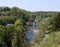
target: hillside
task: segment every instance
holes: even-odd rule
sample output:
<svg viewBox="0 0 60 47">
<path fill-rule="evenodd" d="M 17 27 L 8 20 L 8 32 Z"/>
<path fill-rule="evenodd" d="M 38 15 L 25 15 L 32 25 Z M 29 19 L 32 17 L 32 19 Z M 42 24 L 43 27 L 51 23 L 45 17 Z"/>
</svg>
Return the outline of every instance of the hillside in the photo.
<svg viewBox="0 0 60 47">
<path fill-rule="evenodd" d="M 54 16 L 58 14 L 60 12 L 48 11 L 35 11 L 37 12 L 33 12 L 32 11 L 33 15 L 44 17 L 47 16 Z"/>
</svg>

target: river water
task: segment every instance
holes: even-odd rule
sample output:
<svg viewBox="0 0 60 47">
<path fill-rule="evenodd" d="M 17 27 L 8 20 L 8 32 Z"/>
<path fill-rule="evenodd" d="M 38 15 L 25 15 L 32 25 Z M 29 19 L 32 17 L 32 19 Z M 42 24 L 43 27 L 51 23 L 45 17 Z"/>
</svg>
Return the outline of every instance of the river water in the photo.
<svg viewBox="0 0 60 47">
<path fill-rule="evenodd" d="M 32 26 L 29 26 L 26 34 L 26 38 L 28 39 L 28 42 L 33 42 L 33 36 L 35 36 L 37 34 L 33 31 L 37 29 L 37 23 L 38 22 L 34 21 Z"/>
<path fill-rule="evenodd" d="M 28 42 L 35 43 L 35 40 L 39 39 L 40 36 L 39 37 L 39 33 L 40 35 L 38 27 L 37 26 L 37 22 L 35 22 L 37 21 L 33 22 L 33 25 L 28 27 L 28 29 L 26 33 L 26 37 L 28 40 Z M 48 38 L 49 34 L 45 34 L 45 36 L 42 40 L 42 41 Z"/>
</svg>

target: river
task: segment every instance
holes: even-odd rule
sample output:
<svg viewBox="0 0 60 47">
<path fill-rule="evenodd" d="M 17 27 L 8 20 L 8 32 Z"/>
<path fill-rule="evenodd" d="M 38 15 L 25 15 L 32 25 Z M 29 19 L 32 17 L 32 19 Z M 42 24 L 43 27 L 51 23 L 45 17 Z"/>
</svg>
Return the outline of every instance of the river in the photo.
<svg viewBox="0 0 60 47">
<path fill-rule="evenodd" d="M 37 26 L 38 24 L 39 23 L 35 20 L 33 23 L 33 25 L 28 27 L 27 34 L 26 32 L 26 37 L 28 40 L 28 42 L 35 43 L 35 40 L 40 38 L 38 38 L 39 36 L 39 30 Z M 45 37 L 41 40 L 43 41 L 48 38 L 49 34 L 45 33 L 45 36 L 44 34 Z"/>
<path fill-rule="evenodd" d="M 33 37 L 37 35 L 37 32 L 36 34 L 38 27 L 37 29 L 37 24 L 36 19 L 33 23 L 33 25 L 28 27 L 27 34 L 26 32 L 26 37 L 28 40 L 28 42 L 34 42 Z"/>
</svg>

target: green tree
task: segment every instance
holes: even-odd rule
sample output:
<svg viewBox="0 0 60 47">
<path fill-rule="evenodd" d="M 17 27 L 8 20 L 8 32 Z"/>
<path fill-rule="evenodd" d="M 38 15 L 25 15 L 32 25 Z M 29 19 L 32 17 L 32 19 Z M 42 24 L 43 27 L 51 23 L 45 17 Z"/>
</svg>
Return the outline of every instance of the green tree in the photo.
<svg viewBox="0 0 60 47">
<path fill-rule="evenodd" d="M 59 29 L 60 31 L 59 27 L 60 29 L 60 13 L 57 14 L 59 15 L 56 15 L 52 21 L 52 30 L 56 30 Z"/>
<path fill-rule="evenodd" d="M 19 19 L 15 21 L 15 27 L 20 26 L 21 28 L 21 26 L 25 27 L 26 25 L 25 21 L 21 20 L 23 19 Z"/>
</svg>

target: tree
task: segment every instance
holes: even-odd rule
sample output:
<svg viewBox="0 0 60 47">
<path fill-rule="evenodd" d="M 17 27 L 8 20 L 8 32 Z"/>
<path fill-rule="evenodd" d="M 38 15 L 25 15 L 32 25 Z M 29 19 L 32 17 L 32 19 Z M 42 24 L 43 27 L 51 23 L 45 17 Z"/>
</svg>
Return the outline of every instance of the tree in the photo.
<svg viewBox="0 0 60 47">
<path fill-rule="evenodd" d="M 6 30 L 4 26 L 0 25 L 0 47 L 6 47 L 6 45 L 3 38 L 4 38 L 5 33 L 5 29 Z"/>
<path fill-rule="evenodd" d="M 17 21 L 16 19 L 15 25 L 16 31 L 15 36 L 16 36 L 14 40 L 13 41 L 13 47 L 25 47 L 26 46 L 25 43 L 26 42 L 25 33 L 26 29 L 25 31 L 26 27 L 25 29 L 26 24 L 22 19 L 18 19 Z M 16 46 L 16 44 L 17 44 L 17 45 Z"/>
<path fill-rule="evenodd" d="M 15 27 L 20 26 L 21 28 L 21 26 L 25 27 L 26 23 L 21 19 L 19 19 L 15 21 Z"/>
<path fill-rule="evenodd" d="M 5 21 L 2 17 L 2 19 L 0 19 L 0 25 L 6 25 L 6 19 Z"/>
<path fill-rule="evenodd" d="M 57 14 L 59 15 L 56 15 L 52 21 L 52 30 L 58 30 L 56 29 L 60 28 L 60 13 Z"/>
<path fill-rule="evenodd" d="M 4 7 L 3 11 L 10 11 L 10 8 L 8 7 Z"/>
<path fill-rule="evenodd" d="M 15 7 L 11 8 L 11 15 L 15 16 L 19 16 L 20 11 L 19 13 L 20 9 L 18 7 Z"/>
<path fill-rule="evenodd" d="M 3 38 L 4 41 L 7 47 L 12 47 L 12 42 L 13 36 L 12 35 L 14 34 L 15 30 L 13 26 L 7 26 L 5 27 L 6 31 L 5 29 L 5 34 Z"/>
</svg>

